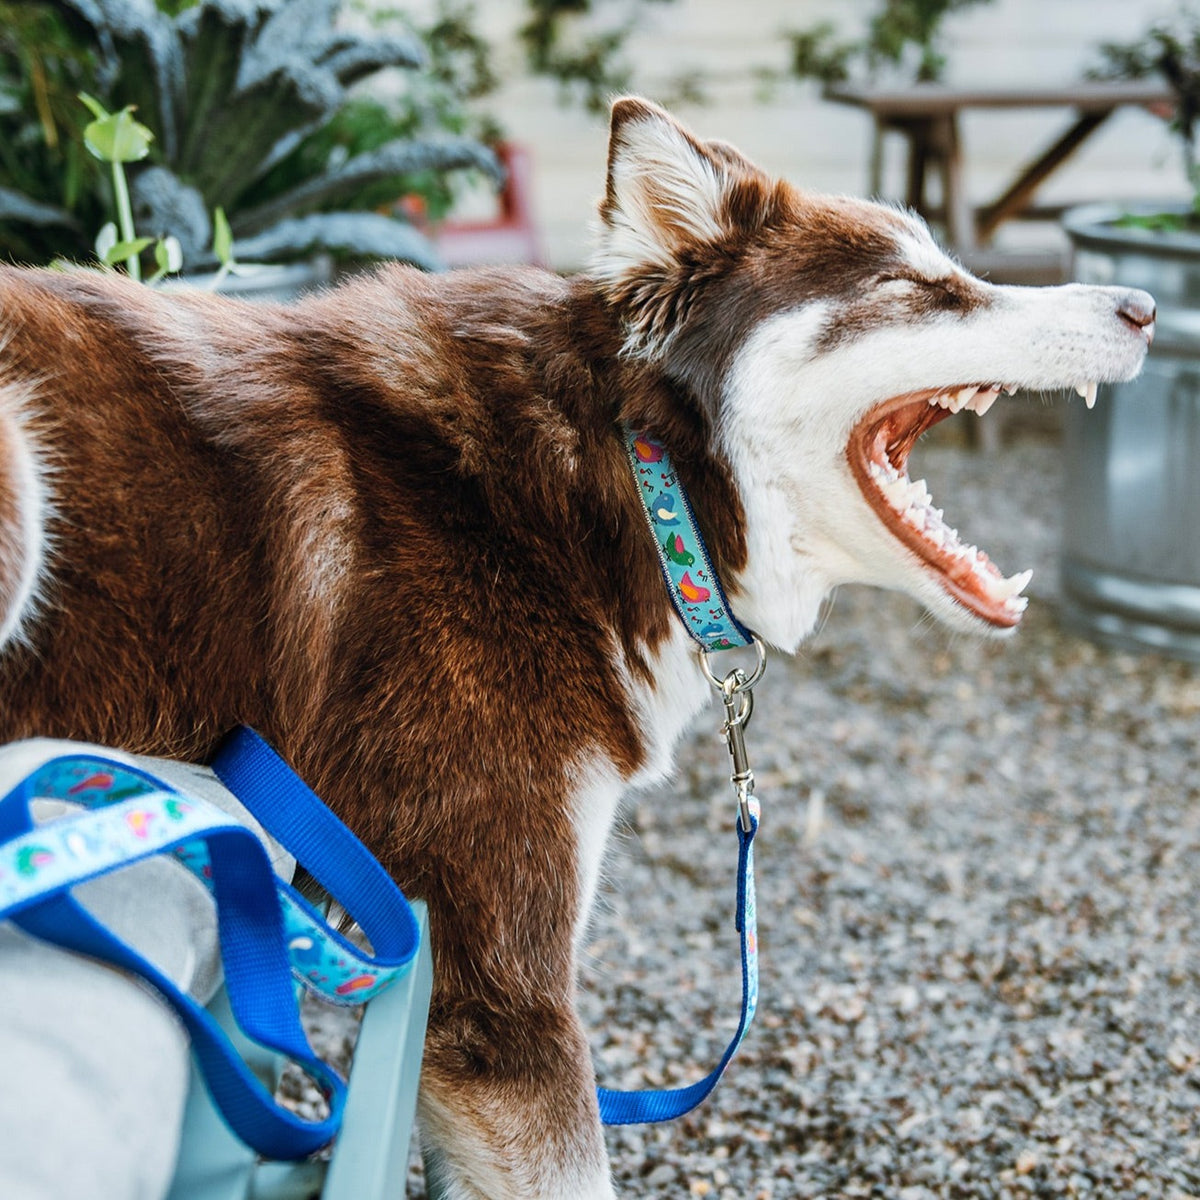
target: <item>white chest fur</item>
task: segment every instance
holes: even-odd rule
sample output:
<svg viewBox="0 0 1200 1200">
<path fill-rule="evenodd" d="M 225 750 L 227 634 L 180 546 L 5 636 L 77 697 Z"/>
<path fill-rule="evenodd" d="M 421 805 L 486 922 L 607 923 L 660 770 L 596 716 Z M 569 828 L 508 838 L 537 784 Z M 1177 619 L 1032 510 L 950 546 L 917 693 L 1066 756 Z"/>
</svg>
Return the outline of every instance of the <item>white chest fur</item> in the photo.
<svg viewBox="0 0 1200 1200">
<path fill-rule="evenodd" d="M 653 680 L 650 684 L 635 679 L 621 663 L 621 668 L 645 749 L 645 762 L 632 778 L 624 778 L 608 757 L 594 757 L 581 763 L 571 775 L 571 801 L 576 837 L 579 889 L 579 918 L 576 929 L 576 949 L 582 940 L 593 905 L 611 832 L 623 797 L 629 790 L 649 787 L 662 781 L 671 771 L 676 743 L 699 711 L 712 702 L 713 691 L 702 672 L 696 648 L 682 628 L 675 628 L 667 641 L 650 658 Z"/>
</svg>

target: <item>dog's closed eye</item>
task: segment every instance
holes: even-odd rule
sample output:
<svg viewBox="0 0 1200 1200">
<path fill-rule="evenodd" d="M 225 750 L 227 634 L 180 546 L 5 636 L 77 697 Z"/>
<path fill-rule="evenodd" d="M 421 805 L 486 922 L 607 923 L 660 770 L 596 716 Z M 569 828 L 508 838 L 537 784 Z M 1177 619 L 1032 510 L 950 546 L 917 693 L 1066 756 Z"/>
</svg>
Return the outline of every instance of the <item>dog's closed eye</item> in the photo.
<svg viewBox="0 0 1200 1200">
<path fill-rule="evenodd" d="M 975 306 L 976 298 L 972 296 L 969 287 L 954 277 L 931 279 L 910 275 L 881 275 L 876 278 L 876 288 L 908 294 L 921 301 L 922 308 L 934 307 L 950 311 L 966 311 Z"/>
</svg>

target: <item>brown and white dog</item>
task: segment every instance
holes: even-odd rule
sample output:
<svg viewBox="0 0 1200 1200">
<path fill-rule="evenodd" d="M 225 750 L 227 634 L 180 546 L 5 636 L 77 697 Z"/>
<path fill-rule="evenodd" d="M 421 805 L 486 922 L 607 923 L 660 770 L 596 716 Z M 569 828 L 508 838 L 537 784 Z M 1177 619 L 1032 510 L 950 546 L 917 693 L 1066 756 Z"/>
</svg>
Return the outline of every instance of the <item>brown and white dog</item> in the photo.
<svg viewBox="0 0 1200 1200">
<path fill-rule="evenodd" d="M 669 603 L 619 434 L 624 421 L 668 445 L 737 614 L 773 645 L 789 652 L 811 631 L 830 589 L 853 580 L 907 591 L 953 627 L 1005 632 L 1021 619 L 1023 575 L 1006 578 L 948 527 L 904 467 L 918 434 L 958 409 L 986 410 L 1004 386 L 1051 390 L 1134 376 L 1153 333 L 1153 301 L 1141 291 L 1076 286 L 1036 289 L 991 286 L 965 273 L 909 214 L 867 202 L 817 196 L 770 178 L 725 144 L 699 141 L 653 105 L 631 98 L 615 104 L 598 250 L 590 270 L 571 280 L 528 269 L 427 275 L 395 266 L 289 308 L 159 292 L 101 273 L 0 272 L 0 740 L 52 734 L 198 760 L 237 722 L 260 729 L 362 837 L 407 892 L 430 903 L 437 975 L 422 1088 L 421 1133 L 449 1198 L 596 1200 L 612 1196 L 588 1050 L 573 1000 L 576 950 L 621 794 L 668 771 L 673 743 L 711 691 Z"/>
</svg>

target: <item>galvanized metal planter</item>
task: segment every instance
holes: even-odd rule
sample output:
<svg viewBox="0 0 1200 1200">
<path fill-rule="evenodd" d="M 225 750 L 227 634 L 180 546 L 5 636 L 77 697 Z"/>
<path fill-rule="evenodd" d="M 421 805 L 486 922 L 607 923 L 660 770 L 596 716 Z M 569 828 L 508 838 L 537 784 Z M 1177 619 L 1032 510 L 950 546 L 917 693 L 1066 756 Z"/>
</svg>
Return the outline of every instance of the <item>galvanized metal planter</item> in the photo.
<svg viewBox="0 0 1200 1200">
<path fill-rule="evenodd" d="M 310 292 L 332 284 L 335 277 L 335 267 L 330 255 L 317 255 L 310 259 L 289 264 L 248 264 L 243 273 L 226 275 L 218 281 L 217 273 L 171 277 L 159 285 L 165 290 L 214 290 L 229 297 L 254 301 L 291 302 Z"/>
<path fill-rule="evenodd" d="M 1096 640 L 1133 649 L 1152 649 L 1200 662 L 1200 235 L 1117 227 L 1113 223 L 1125 210 L 1105 204 L 1071 211 L 1064 222 L 1074 246 L 1074 275 L 1079 282 L 1140 287 L 1154 294 L 1158 303 L 1157 336 L 1141 377 L 1131 383 L 1105 386 L 1094 412 L 1070 405 L 1065 428 L 1065 506 L 1061 571 L 1065 624 Z"/>
</svg>

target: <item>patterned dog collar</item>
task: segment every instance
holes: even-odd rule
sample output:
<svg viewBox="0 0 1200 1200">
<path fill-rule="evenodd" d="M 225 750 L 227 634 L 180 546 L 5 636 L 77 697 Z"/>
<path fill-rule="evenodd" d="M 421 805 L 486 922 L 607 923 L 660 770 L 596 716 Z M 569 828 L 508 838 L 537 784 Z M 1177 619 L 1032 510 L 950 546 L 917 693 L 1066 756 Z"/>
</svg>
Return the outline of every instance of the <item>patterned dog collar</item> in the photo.
<svg viewBox="0 0 1200 1200">
<path fill-rule="evenodd" d="M 754 635 L 732 615 L 685 492 L 678 480 L 665 447 L 651 437 L 625 427 L 624 433 L 626 450 L 671 600 L 690 637 L 707 651 L 727 650 L 754 644 Z"/>
</svg>

